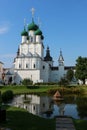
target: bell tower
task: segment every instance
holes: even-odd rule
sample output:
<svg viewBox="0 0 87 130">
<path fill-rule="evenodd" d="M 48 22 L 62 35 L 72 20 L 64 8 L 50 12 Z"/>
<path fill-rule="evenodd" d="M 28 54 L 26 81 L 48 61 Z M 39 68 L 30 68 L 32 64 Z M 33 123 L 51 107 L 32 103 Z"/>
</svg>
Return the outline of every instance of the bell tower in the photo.
<svg viewBox="0 0 87 130">
<path fill-rule="evenodd" d="M 65 73 L 64 70 L 64 60 L 61 49 L 60 48 L 60 53 L 58 61 L 59 63 L 59 74 L 58 72 L 59 78 L 59 82 L 61 79 L 62 78 L 63 78 Z"/>
<path fill-rule="evenodd" d="M 60 48 L 60 53 L 58 61 L 59 62 L 59 66 L 64 66 L 64 60 L 61 49 Z"/>
</svg>

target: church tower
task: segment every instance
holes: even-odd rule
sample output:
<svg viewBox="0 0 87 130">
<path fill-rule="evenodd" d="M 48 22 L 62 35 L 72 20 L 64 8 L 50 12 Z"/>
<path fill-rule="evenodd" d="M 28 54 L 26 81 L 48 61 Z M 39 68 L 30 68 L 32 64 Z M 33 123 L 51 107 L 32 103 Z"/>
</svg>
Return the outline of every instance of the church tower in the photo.
<svg viewBox="0 0 87 130">
<path fill-rule="evenodd" d="M 17 53 L 17 55 L 14 61 L 14 68 L 15 78 L 15 82 L 20 83 L 23 79 L 27 78 L 30 79 L 35 82 L 39 82 L 41 79 L 42 81 L 41 76 L 41 69 L 43 65 L 44 57 L 44 48 L 43 41 L 44 37 L 42 32 L 37 24 L 35 24 L 33 14 L 34 16 L 34 8 L 32 8 L 32 22 L 28 25 L 27 30 L 24 24 L 24 29 L 21 33 L 21 39 L 22 37 L 21 44 L 19 46 Z"/>
<path fill-rule="evenodd" d="M 46 54 L 45 58 L 44 56 L 44 61 L 48 62 L 48 63 L 52 68 L 53 64 L 53 60 L 51 56 L 50 57 L 50 52 L 49 47 L 47 47 Z"/>
<path fill-rule="evenodd" d="M 61 80 L 62 77 L 63 79 L 64 75 L 64 60 L 61 49 L 60 52 L 60 53 L 58 61 L 59 63 L 59 69 L 58 73 L 59 81 Z"/>
<path fill-rule="evenodd" d="M 60 53 L 58 61 L 59 62 L 59 66 L 64 66 L 64 57 L 63 59 L 62 51 L 60 49 Z"/>
</svg>

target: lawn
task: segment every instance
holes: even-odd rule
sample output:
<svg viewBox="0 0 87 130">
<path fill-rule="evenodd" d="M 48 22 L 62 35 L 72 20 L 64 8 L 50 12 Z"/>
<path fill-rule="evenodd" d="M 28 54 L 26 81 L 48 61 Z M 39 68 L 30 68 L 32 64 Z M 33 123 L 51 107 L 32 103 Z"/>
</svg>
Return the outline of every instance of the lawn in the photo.
<svg viewBox="0 0 87 130">
<path fill-rule="evenodd" d="M 36 88 L 28 88 L 25 86 L 20 85 L 22 86 L 15 86 L 12 85 L 8 86 L 0 86 L 0 89 L 1 93 L 2 93 L 8 90 L 12 90 L 14 94 L 30 93 L 34 94 L 32 93 L 49 93 L 47 92 L 51 93 L 52 91 L 52 95 L 55 90 L 59 90 L 61 92 L 59 93 L 71 94 L 69 93 L 74 94 L 79 94 L 79 93 L 87 95 L 87 86 L 80 86 L 66 87 L 61 87 L 57 85 L 45 85 L 39 86 Z"/>
<path fill-rule="evenodd" d="M 52 89 L 56 89 L 59 87 L 57 86 L 39 86 L 39 88 L 34 88 L 36 89 L 32 88 L 34 89 L 30 89 L 25 86 L 21 86 L 23 85 L 19 86 L 4 86 L 0 87 L 0 89 L 1 93 L 2 93 L 8 90 L 12 90 L 14 94 L 28 93 L 46 93 L 48 90 L 54 88 Z"/>
<path fill-rule="evenodd" d="M 9 107 L 8 105 L 7 110 L 7 118 L 6 122 L 0 124 L 0 126 L 4 127 L 5 128 L 10 128 L 12 130 L 55 130 L 55 124 L 56 126 L 55 122 L 56 123 L 55 119 L 45 119 L 34 115 L 30 113 L 23 109 L 14 107 Z M 79 120 L 75 119 L 77 120 L 74 119 L 74 123 L 76 128 L 76 130 L 87 130 L 87 120 Z"/>
<path fill-rule="evenodd" d="M 87 130 L 87 120 L 74 120 L 75 125 L 76 129 L 77 130 Z"/>
<path fill-rule="evenodd" d="M 34 115 L 30 113 L 23 109 L 19 108 L 12 107 L 8 107 L 7 110 L 7 120 L 6 122 L 1 124 L 2 127 L 10 128 L 12 130 L 55 130 L 55 119 L 45 119 Z"/>
</svg>

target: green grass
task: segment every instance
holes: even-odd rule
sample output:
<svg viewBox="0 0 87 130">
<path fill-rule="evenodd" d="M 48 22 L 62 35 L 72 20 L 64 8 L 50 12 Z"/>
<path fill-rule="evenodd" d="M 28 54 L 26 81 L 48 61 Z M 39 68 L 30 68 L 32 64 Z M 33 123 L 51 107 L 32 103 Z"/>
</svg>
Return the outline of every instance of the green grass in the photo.
<svg viewBox="0 0 87 130">
<path fill-rule="evenodd" d="M 87 120 L 74 120 L 75 125 L 76 129 L 77 130 L 87 130 Z"/>
<path fill-rule="evenodd" d="M 45 119 L 34 115 L 30 113 L 23 109 L 14 107 L 9 107 L 8 105 L 7 109 L 7 113 L 6 111 L 7 115 L 7 118 L 6 122 L 5 122 L 1 124 L 0 125 L 1 126 L 5 128 L 10 128 L 12 130 L 55 130 L 56 126 L 55 128 L 56 124 L 54 123 L 56 123 L 55 119 Z M 74 119 L 74 123 L 76 128 L 76 130 L 87 130 L 87 120 L 80 120 Z"/>
<path fill-rule="evenodd" d="M 38 87 L 40 88 L 28 88 L 25 86 L 16 86 L 10 85 L 12 86 L 3 86 L 1 87 L 0 85 L 0 89 L 1 93 L 2 93 L 8 90 L 12 90 L 14 94 L 29 93 L 33 93 L 31 94 L 38 93 L 51 93 L 52 91 L 52 94 L 55 94 L 53 92 L 55 92 L 55 90 L 59 90 L 61 92 L 59 93 L 67 94 L 71 94 L 69 93 L 74 94 L 79 94 L 79 93 L 87 95 L 87 86 L 80 86 L 66 87 L 60 87 L 57 85 L 42 85 Z"/>
<path fill-rule="evenodd" d="M 33 89 L 35 88 L 31 89 L 30 89 L 25 86 L 6 86 L 0 87 L 0 89 L 1 93 L 2 93 L 8 90 L 12 90 L 14 94 L 28 93 L 46 93 L 48 90 L 54 88 L 52 89 L 56 89 L 59 87 L 57 86 L 50 86 L 46 85 L 48 86 L 44 85 L 46 86 L 41 86 L 38 88 Z"/>
<path fill-rule="evenodd" d="M 25 110 L 20 108 L 10 107 L 8 107 L 7 110 L 7 121 L 5 123 L 1 124 L 1 126 L 7 128 L 11 128 L 11 130 L 55 130 L 55 119 L 46 119 L 36 116 L 32 114 L 31 114 Z"/>
</svg>

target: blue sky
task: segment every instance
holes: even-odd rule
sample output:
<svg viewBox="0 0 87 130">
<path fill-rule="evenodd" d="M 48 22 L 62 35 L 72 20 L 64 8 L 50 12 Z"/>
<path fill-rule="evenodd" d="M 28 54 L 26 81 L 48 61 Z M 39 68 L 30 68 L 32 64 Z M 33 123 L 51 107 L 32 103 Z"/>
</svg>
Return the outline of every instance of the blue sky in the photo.
<svg viewBox="0 0 87 130">
<path fill-rule="evenodd" d="M 21 40 L 21 35 L 20 35 L 23 30 L 24 26 L 24 17 L 26 20 L 26 24 L 30 24 L 32 18 L 31 11 L 30 11 L 33 6 L 35 9 L 34 20 L 38 25 L 38 16 L 39 18 L 41 23 L 40 28 L 42 31 L 45 38 L 44 39 L 45 52 L 46 51 L 46 47 L 49 46 L 51 55 L 53 57 L 54 61 L 54 65 L 58 65 L 57 61 L 59 56 L 60 49 L 61 47 L 66 66 L 71 65 L 75 65 L 77 57 L 80 56 L 86 57 L 87 55 L 87 0 L 0 0 L 0 61 L 4 62 L 4 67 L 11 67 L 13 63 L 14 58 L 15 58 L 18 47 L 19 44 L 20 46 Z"/>
</svg>

